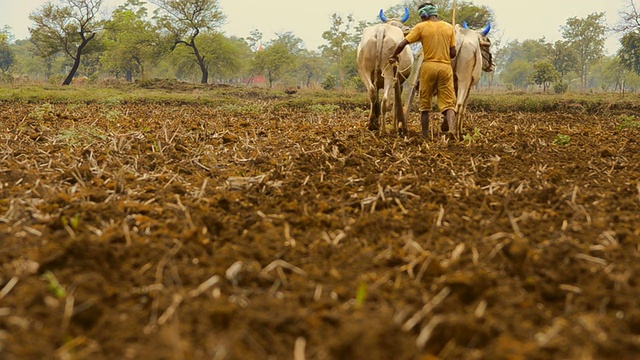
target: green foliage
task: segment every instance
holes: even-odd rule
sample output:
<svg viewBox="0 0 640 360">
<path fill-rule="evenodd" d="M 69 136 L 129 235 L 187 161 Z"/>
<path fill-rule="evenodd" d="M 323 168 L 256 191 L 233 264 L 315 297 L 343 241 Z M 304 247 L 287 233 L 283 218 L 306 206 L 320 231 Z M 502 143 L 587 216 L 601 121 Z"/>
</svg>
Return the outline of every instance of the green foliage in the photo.
<svg viewBox="0 0 640 360">
<path fill-rule="evenodd" d="M 59 298 L 63 298 L 67 296 L 66 290 L 59 282 L 55 275 L 51 271 L 47 271 L 41 275 L 41 279 L 47 282 L 48 288 L 54 295 L 55 297 Z"/>
<path fill-rule="evenodd" d="M 323 33 L 322 36 L 326 43 L 320 47 L 323 56 L 329 59 L 330 63 L 337 65 L 339 72 L 340 83 L 343 84 L 345 79 L 346 64 L 347 55 L 353 52 L 358 44 L 353 40 L 357 39 L 353 35 L 353 16 L 349 15 L 346 19 L 335 13 L 332 16 L 332 23 L 331 28 Z"/>
<path fill-rule="evenodd" d="M 553 89 L 555 94 L 562 94 L 567 92 L 568 88 L 568 84 L 562 81 L 558 81 L 560 82 L 556 82 L 553 86 Z"/>
<path fill-rule="evenodd" d="M 556 145 L 561 146 L 565 146 L 569 145 L 570 141 L 570 136 L 568 135 L 561 134 L 557 134 L 553 141 L 553 144 Z"/>
<path fill-rule="evenodd" d="M 40 55 L 44 57 L 50 57 L 58 53 L 63 53 L 73 60 L 73 65 L 62 85 L 69 85 L 75 75 L 83 56 L 97 49 L 87 45 L 97 36 L 101 24 L 98 17 L 101 10 L 102 0 L 62 0 L 60 5 L 55 5 L 51 2 L 47 2 L 29 16 L 35 26 L 29 29 L 31 36 L 31 40 L 36 46 Z"/>
<path fill-rule="evenodd" d="M 264 113 L 264 108 L 257 104 L 250 103 L 244 104 L 226 103 L 220 107 L 220 111 L 225 114 L 229 116 L 244 117 L 255 117 L 259 116 Z"/>
<path fill-rule="evenodd" d="M 461 24 L 464 20 L 472 28 L 483 28 L 488 22 L 495 23 L 495 18 L 490 7 L 483 5 L 478 6 L 471 1 L 458 1 L 456 8 L 456 23 Z M 418 13 L 418 9 L 420 5 L 426 2 L 426 0 L 411 0 L 394 6 L 384 11 L 387 17 L 400 17 L 404 12 L 404 7 L 408 5 L 410 12 L 410 17 L 406 24 L 417 24 L 420 20 Z M 445 21 L 451 22 L 452 18 L 452 9 L 453 2 L 450 0 L 432 0 L 431 2 L 439 8 L 439 17 Z M 376 16 L 375 8 L 371 16 Z"/>
<path fill-rule="evenodd" d="M 322 115 L 326 115 L 335 113 L 339 108 L 339 106 L 335 104 L 312 104 L 309 109 L 313 114 Z"/>
<path fill-rule="evenodd" d="M 274 82 L 281 78 L 284 72 L 293 68 L 295 60 L 296 59 L 285 42 L 274 41 L 274 43 L 262 51 L 256 54 L 254 65 L 254 69 L 265 76 L 267 78 L 270 88 L 272 87 Z"/>
<path fill-rule="evenodd" d="M 556 41 L 553 46 L 551 54 L 550 59 L 554 67 L 559 74 L 561 78 L 571 71 L 575 70 L 577 62 L 577 54 L 575 50 L 571 47 L 568 41 Z"/>
<path fill-rule="evenodd" d="M 586 88 L 588 74 L 591 66 L 597 61 L 603 57 L 603 52 L 606 32 L 605 17 L 605 13 L 593 13 L 584 18 L 571 17 L 566 21 L 566 25 L 562 26 L 563 37 L 567 40 L 569 45 L 577 53 L 577 70 L 580 76 L 582 89 Z"/>
<path fill-rule="evenodd" d="M 198 43 L 202 54 L 205 59 L 205 63 L 210 73 L 218 78 L 226 78 L 237 79 L 245 70 L 249 68 L 252 55 L 250 48 L 242 40 L 235 38 L 228 38 L 221 34 L 217 33 L 205 33 L 200 36 Z"/>
<path fill-rule="evenodd" d="M 536 62 L 533 66 L 533 72 L 528 76 L 528 80 L 532 83 L 543 86 L 543 92 L 547 92 L 546 91 L 550 83 L 558 79 L 559 79 L 559 73 L 555 69 L 552 63 L 548 60 L 541 60 L 543 61 Z"/>
<path fill-rule="evenodd" d="M 137 0 L 128 0 L 125 4 L 117 8 L 113 13 L 110 20 L 106 22 L 104 36 L 105 49 L 100 58 L 103 69 L 117 76 L 124 76 L 127 81 L 132 81 L 134 76 L 143 76 L 146 64 L 155 64 L 165 51 L 161 43 L 157 29 L 146 19 L 147 10 L 143 5 L 144 3 Z"/>
<path fill-rule="evenodd" d="M 328 74 L 325 78 L 322 83 L 322 88 L 325 90 L 330 90 L 335 89 L 336 85 L 336 81 L 337 83 L 335 76 L 331 74 Z"/>
<path fill-rule="evenodd" d="M 108 136 L 104 132 L 97 128 L 85 126 L 81 126 L 77 127 L 71 127 L 67 129 L 62 130 L 56 137 L 59 141 L 65 142 L 70 145 L 77 145 L 79 144 L 84 145 L 89 144 L 96 140 L 107 140 Z"/>
<path fill-rule="evenodd" d="M 628 129 L 640 129 L 640 121 L 636 116 L 632 115 L 620 115 L 618 118 L 620 125 L 617 126 L 617 130 Z"/>
<path fill-rule="evenodd" d="M 500 74 L 500 78 L 504 83 L 511 84 L 517 87 L 524 87 L 527 85 L 530 74 L 534 71 L 533 66 L 528 61 L 524 60 L 515 60 Z"/>
<path fill-rule="evenodd" d="M 196 43 L 196 39 L 200 33 L 207 30 L 213 32 L 217 30 L 224 21 L 225 17 L 221 10 L 217 0 L 152 0 L 151 2 L 161 9 L 155 18 L 159 28 L 166 33 L 173 43 L 171 50 L 175 49 L 180 45 L 190 48 L 201 71 L 202 75 L 200 83 L 204 84 L 208 83 L 209 73 L 205 59 Z"/>
<path fill-rule="evenodd" d="M 360 283 L 357 288 L 355 300 L 356 300 L 355 304 L 355 308 L 358 309 L 362 308 L 366 299 L 368 292 L 368 287 L 366 283 Z"/>
<path fill-rule="evenodd" d="M 478 128 L 474 128 L 474 130 L 473 134 L 464 134 L 463 137 L 463 142 L 470 144 L 475 142 L 479 140 L 483 137 L 483 135 Z"/>
<path fill-rule="evenodd" d="M 0 32 L 0 70 L 5 74 L 9 69 L 15 62 L 15 55 L 10 46 L 8 41 L 9 37 L 6 33 Z"/>
<path fill-rule="evenodd" d="M 55 110 L 52 104 L 46 102 L 42 104 L 33 109 L 33 110 L 29 112 L 28 116 L 30 119 L 37 120 L 43 120 L 51 118 L 55 115 Z"/>
<path fill-rule="evenodd" d="M 620 40 L 621 47 L 618 53 L 621 62 L 624 67 L 635 72 L 635 73 L 640 75 L 640 30 L 636 30 L 624 34 Z"/>
</svg>

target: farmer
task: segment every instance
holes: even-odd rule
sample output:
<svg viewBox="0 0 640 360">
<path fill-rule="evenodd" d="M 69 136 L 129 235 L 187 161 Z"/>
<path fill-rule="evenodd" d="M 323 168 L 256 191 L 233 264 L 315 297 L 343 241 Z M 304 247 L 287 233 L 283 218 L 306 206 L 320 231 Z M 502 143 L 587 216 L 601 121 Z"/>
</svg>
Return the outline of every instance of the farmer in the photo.
<svg viewBox="0 0 640 360">
<path fill-rule="evenodd" d="M 455 130 L 455 106 L 456 100 L 453 79 L 453 72 L 450 60 L 456 56 L 454 29 L 452 25 L 439 19 L 437 13 L 437 7 L 431 3 L 423 3 L 419 8 L 418 12 L 421 20 L 398 45 L 389 62 L 397 62 L 397 57 L 408 44 L 421 41 L 424 57 L 420 70 L 419 90 L 420 104 L 419 108 L 421 117 L 422 137 L 427 140 L 429 129 L 429 113 L 432 107 L 433 94 L 436 94 L 438 107 L 445 117 L 441 127 L 442 132 L 448 132 L 450 128 Z"/>
</svg>

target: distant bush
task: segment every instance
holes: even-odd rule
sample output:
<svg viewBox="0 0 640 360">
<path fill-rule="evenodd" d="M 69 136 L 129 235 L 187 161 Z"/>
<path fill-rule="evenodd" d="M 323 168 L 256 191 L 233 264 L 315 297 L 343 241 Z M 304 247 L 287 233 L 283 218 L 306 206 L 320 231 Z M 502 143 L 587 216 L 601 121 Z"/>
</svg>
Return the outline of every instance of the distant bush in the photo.
<svg viewBox="0 0 640 360">
<path fill-rule="evenodd" d="M 335 88 L 336 86 L 337 80 L 335 76 L 330 74 L 326 76 L 322 83 L 322 88 L 325 90 L 331 90 Z"/>
<path fill-rule="evenodd" d="M 556 94 L 562 94 L 568 91 L 568 84 L 564 82 L 560 81 L 561 82 L 558 82 L 553 85 L 553 89 Z"/>
<path fill-rule="evenodd" d="M 0 73 L 0 83 L 4 83 L 9 84 L 13 83 L 14 79 L 12 75 L 7 73 Z"/>
</svg>

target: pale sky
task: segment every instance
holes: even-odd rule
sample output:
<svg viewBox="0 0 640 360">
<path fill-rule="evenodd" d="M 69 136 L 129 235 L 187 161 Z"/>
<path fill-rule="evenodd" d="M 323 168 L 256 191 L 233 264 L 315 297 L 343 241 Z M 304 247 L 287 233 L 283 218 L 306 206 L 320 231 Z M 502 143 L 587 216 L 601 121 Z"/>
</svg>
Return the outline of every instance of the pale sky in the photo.
<svg viewBox="0 0 640 360">
<path fill-rule="evenodd" d="M 331 26 L 331 14 L 336 13 L 345 17 L 351 13 L 356 20 L 374 20 L 381 8 L 387 8 L 403 2 L 396 0 L 323 0 L 315 1 L 293 0 L 264 0 L 252 1 L 230 0 L 218 0 L 222 11 L 226 16 L 226 23 L 222 28 L 226 35 L 246 37 L 252 29 L 257 29 L 263 33 L 265 42 L 274 37 L 275 33 L 289 31 L 302 39 L 308 49 L 313 50 L 324 43 L 321 34 Z M 613 25 L 619 20 L 619 11 L 625 8 L 629 0 L 538 0 L 532 1 L 510 0 L 472 0 L 477 5 L 487 5 L 495 11 L 495 16 L 499 32 L 493 34 L 493 38 L 501 38 L 503 44 L 513 40 L 537 39 L 544 37 L 551 43 L 562 38 L 560 27 L 571 17 L 583 18 L 594 12 L 605 12 L 608 25 Z M 28 17 L 30 13 L 47 1 L 45 0 L 0 0 L 0 28 L 9 24 L 16 39 L 23 39 L 29 36 L 28 27 L 32 26 Z M 617 35 L 611 35 L 606 44 L 607 54 L 612 55 L 619 47 Z M 126 0 L 105 0 L 108 9 L 113 10 L 116 6 L 123 4 Z M 153 7 L 147 3 L 148 8 Z"/>
</svg>

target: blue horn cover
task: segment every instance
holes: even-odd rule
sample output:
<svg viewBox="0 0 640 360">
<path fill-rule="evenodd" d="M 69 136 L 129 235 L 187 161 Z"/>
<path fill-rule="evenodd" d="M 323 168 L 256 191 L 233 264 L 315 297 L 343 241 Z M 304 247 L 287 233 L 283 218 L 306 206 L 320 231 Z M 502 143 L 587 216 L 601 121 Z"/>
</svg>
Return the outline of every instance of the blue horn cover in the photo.
<svg viewBox="0 0 640 360">
<path fill-rule="evenodd" d="M 468 25 L 466 21 L 463 21 L 462 23 L 462 27 L 465 29 L 469 29 Z"/>
<path fill-rule="evenodd" d="M 410 13 L 410 12 L 408 8 L 409 7 L 405 7 L 405 12 L 404 16 L 399 20 L 403 23 L 405 22 L 409 19 Z"/>
<path fill-rule="evenodd" d="M 383 9 L 380 9 L 379 16 L 380 20 L 383 22 L 387 22 L 388 19 L 387 18 L 384 14 L 384 13 Z"/>
<path fill-rule="evenodd" d="M 487 36 L 487 35 L 491 29 L 491 24 L 489 23 L 488 22 L 486 26 L 481 32 L 482 36 Z"/>
</svg>

